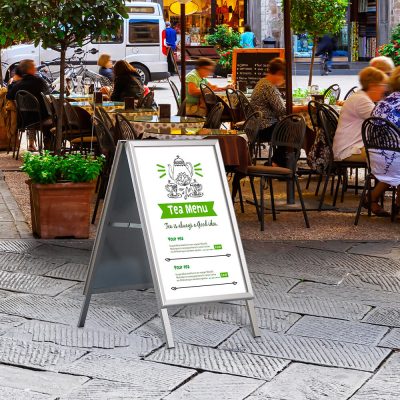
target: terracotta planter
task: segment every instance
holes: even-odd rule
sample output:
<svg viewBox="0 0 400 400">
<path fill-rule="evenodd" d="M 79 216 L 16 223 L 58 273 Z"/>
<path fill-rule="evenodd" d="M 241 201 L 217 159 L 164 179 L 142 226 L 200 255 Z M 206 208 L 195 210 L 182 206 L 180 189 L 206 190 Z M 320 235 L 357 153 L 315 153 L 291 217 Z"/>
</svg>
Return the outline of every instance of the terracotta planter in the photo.
<svg viewBox="0 0 400 400">
<path fill-rule="evenodd" d="M 95 182 L 83 183 L 77 183 L 35 184 L 30 181 L 26 181 L 30 188 L 32 227 L 33 233 L 39 237 L 47 239 L 51 238 L 70 237 L 84 239 L 89 237 L 90 219 L 90 206 L 95 187 Z"/>
</svg>

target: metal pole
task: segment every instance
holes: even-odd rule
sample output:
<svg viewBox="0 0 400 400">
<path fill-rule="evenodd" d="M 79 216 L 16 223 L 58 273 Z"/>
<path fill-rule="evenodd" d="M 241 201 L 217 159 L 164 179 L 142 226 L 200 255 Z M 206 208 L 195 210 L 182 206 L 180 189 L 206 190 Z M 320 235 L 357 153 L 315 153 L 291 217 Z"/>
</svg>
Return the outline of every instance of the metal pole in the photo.
<svg viewBox="0 0 400 400">
<path fill-rule="evenodd" d="M 211 33 L 213 33 L 215 32 L 216 24 L 216 17 L 217 5 L 217 1 L 215 0 L 211 0 Z"/>
<path fill-rule="evenodd" d="M 284 34 L 285 48 L 286 70 L 286 106 L 287 114 L 291 114 L 293 110 L 292 85 L 292 46 L 291 23 L 290 13 L 291 7 L 291 0 L 286 0 L 283 2 L 284 6 Z"/>
<path fill-rule="evenodd" d="M 182 103 L 186 98 L 186 34 L 186 6 L 185 4 L 181 4 L 181 94 L 180 98 Z"/>
</svg>

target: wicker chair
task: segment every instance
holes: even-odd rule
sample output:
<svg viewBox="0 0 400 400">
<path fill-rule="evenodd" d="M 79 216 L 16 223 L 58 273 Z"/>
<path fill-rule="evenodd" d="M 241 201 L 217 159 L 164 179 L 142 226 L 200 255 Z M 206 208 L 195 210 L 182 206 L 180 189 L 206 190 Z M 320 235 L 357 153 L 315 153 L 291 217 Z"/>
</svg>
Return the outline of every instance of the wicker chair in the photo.
<svg viewBox="0 0 400 400">
<path fill-rule="evenodd" d="M 140 136 L 135 130 L 132 126 L 129 121 L 125 116 L 121 114 L 117 114 L 116 117 L 116 124 L 117 140 L 137 140 L 141 138 Z"/>
<path fill-rule="evenodd" d="M 358 88 L 358 86 L 355 86 L 349 90 L 346 94 L 344 98 L 344 102 L 345 101 L 349 98 L 354 94 L 357 92 Z"/>
<path fill-rule="evenodd" d="M 329 100 L 332 98 L 336 99 L 335 100 L 335 103 L 339 100 L 341 92 L 341 89 L 339 85 L 338 84 L 334 84 L 327 88 L 323 94 L 324 98 L 324 101 Z"/>
<path fill-rule="evenodd" d="M 168 77 L 168 82 L 172 91 L 174 97 L 176 102 L 177 107 L 179 110 L 180 104 L 180 94 L 178 89 L 174 82 L 170 79 Z"/>
<path fill-rule="evenodd" d="M 222 116 L 224 108 L 222 103 L 217 103 L 209 113 L 208 112 L 207 118 L 203 126 L 203 128 L 212 129 L 220 129 L 222 122 Z"/>
</svg>

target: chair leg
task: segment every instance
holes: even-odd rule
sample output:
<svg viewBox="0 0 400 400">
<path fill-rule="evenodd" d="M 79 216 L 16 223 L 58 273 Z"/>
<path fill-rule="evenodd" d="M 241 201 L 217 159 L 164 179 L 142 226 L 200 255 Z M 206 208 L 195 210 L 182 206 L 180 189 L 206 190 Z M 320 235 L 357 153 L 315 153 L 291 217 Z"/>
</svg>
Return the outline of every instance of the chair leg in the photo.
<svg viewBox="0 0 400 400">
<path fill-rule="evenodd" d="M 244 207 L 243 197 L 240 181 L 238 183 L 238 190 L 240 203 L 241 213 L 244 213 L 245 212 Z"/>
<path fill-rule="evenodd" d="M 318 211 L 321 211 L 322 209 L 323 204 L 325 197 L 328 185 L 330 177 L 330 172 L 329 170 L 326 176 L 325 181 L 323 188 L 323 190 L 322 192 L 318 209 Z"/>
<path fill-rule="evenodd" d="M 305 190 L 308 190 L 310 185 L 312 174 L 310 174 L 308 178 L 307 183 L 305 188 L 307 189 Z"/>
<path fill-rule="evenodd" d="M 333 175 L 332 178 L 331 187 L 330 192 L 332 197 L 334 195 L 335 179 L 335 175 Z"/>
<path fill-rule="evenodd" d="M 368 215 L 370 218 L 372 214 L 371 205 L 372 198 L 371 187 L 371 178 L 368 179 L 368 184 L 367 188 L 368 192 Z"/>
<path fill-rule="evenodd" d="M 303 197 L 302 192 L 299 181 L 297 176 L 294 177 L 297 188 L 298 193 L 302 209 L 304 218 L 306 225 L 307 228 L 311 228 L 310 227 L 309 221 L 305 206 Z"/>
<path fill-rule="evenodd" d="M 333 201 L 333 207 L 337 206 L 336 205 L 338 195 L 340 184 L 342 181 L 342 171 L 339 171 L 338 174 L 337 182 L 335 191 Z"/>
<path fill-rule="evenodd" d="M 16 154 L 15 159 L 18 160 L 19 156 L 20 149 L 23 133 L 24 132 L 21 132 L 19 138 L 19 142 L 17 146 Z"/>
<path fill-rule="evenodd" d="M 315 196 L 318 196 L 320 188 L 321 183 L 322 183 L 323 176 L 322 172 L 319 176 L 319 177 L 315 193 Z"/>
<path fill-rule="evenodd" d="M 395 214 L 396 198 L 396 187 L 393 187 L 392 192 L 392 196 L 391 213 L 391 222 L 394 222 L 395 218 Z"/>
<path fill-rule="evenodd" d="M 364 187 L 362 192 L 359 204 L 356 215 L 355 222 L 354 221 L 355 226 L 357 226 L 359 221 L 360 216 L 364 201 L 365 201 L 366 193 L 368 186 L 368 179 L 370 179 L 368 176 L 365 181 Z"/>
<path fill-rule="evenodd" d="M 261 231 L 264 231 L 264 206 L 265 208 L 264 199 L 264 180 L 261 176 L 260 181 L 260 215 L 261 221 L 260 219 L 261 225 Z"/>
<path fill-rule="evenodd" d="M 251 177 L 250 180 L 250 184 L 253 196 L 253 199 L 256 209 L 258 220 L 261 221 L 260 214 L 259 206 L 256 192 L 254 184 L 254 178 Z"/>
<path fill-rule="evenodd" d="M 273 187 L 272 178 L 268 179 L 270 188 L 271 206 L 273 218 L 273 221 L 276 221 L 276 213 L 274 197 Z"/>
<path fill-rule="evenodd" d="M 345 202 L 344 201 L 344 195 L 346 191 L 347 193 L 348 183 L 348 173 L 346 168 L 345 173 L 343 176 L 343 179 L 341 195 L 341 203 Z"/>
</svg>

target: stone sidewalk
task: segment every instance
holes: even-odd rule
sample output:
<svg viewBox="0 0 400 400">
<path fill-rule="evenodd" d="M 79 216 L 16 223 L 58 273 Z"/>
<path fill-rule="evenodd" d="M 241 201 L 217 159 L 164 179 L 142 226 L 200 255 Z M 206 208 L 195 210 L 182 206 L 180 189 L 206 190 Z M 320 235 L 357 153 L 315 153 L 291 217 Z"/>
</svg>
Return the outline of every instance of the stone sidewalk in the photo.
<svg viewBox="0 0 400 400">
<path fill-rule="evenodd" d="M 156 300 L 153 291 L 134 291 L 93 296 L 86 326 L 83 330 L 76 328 L 83 296 L 82 291 L 92 244 L 88 241 L 42 241 L 30 239 L 0 240 L 0 398 L 10 400 L 41 400 L 47 399 L 80 400 L 138 399 L 143 400 L 320 400 L 388 400 L 400 398 L 400 338 L 400 244 L 395 242 L 273 242 L 245 241 L 246 254 L 256 296 L 255 305 L 263 335 L 256 340 L 250 335 L 245 307 L 239 302 L 198 305 L 171 310 L 176 347 L 170 350 L 165 348 L 160 320 L 157 316 Z"/>
</svg>

